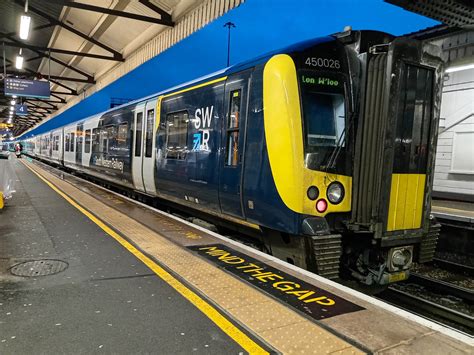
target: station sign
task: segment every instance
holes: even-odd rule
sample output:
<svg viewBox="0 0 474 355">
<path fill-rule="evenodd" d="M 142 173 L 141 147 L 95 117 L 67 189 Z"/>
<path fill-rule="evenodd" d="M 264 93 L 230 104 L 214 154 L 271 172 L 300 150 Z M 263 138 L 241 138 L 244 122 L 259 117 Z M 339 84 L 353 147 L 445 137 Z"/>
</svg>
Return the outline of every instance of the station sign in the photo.
<svg viewBox="0 0 474 355">
<path fill-rule="evenodd" d="M 12 78 L 5 78 L 5 95 L 14 95 L 24 97 L 28 97 L 43 98 L 47 99 L 50 98 L 50 83 L 47 81 L 30 80 L 26 79 Z"/>
<path fill-rule="evenodd" d="M 0 135 L 6 135 L 10 133 L 10 131 L 8 130 L 4 130 L 0 129 Z"/>
<path fill-rule="evenodd" d="M 19 104 L 15 105 L 15 114 L 19 116 L 24 116 L 28 115 L 28 109 L 26 104 Z"/>
<path fill-rule="evenodd" d="M 9 128 L 13 126 L 13 124 L 4 123 L 0 123 L 0 129 L 5 129 Z"/>
</svg>

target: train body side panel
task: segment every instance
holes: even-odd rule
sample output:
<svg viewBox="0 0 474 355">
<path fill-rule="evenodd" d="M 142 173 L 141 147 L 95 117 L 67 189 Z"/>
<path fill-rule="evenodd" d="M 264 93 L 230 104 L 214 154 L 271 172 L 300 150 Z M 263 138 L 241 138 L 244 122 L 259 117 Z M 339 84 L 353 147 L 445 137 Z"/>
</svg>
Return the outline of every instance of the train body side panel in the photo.
<svg viewBox="0 0 474 355">
<path fill-rule="evenodd" d="M 156 170 L 155 178 L 158 194 L 173 201 L 210 212 L 220 212 L 218 191 L 219 177 L 218 165 L 219 159 L 219 148 L 221 144 L 220 132 L 222 128 L 223 115 L 223 101 L 224 83 L 223 78 L 197 88 L 168 95 L 162 98 L 157 139 Z"/>
<path fill-rule="evenodd" d="M 133 110 L 134 106 L 128 106 L 116 111 L 109 112 L 101 116 L 94 122 L 89 123 L 85 122 L 83 126 L 85 130 L 90 130 L 90 148 L 88 143 L 84 142 L 83 147 L 82 160 L 89 158 L 88 167 L 84 167 L 88 173 L 118 185 L 125 186 L 129 188 L 133 188 L 131 165 Z"/>
</svg>

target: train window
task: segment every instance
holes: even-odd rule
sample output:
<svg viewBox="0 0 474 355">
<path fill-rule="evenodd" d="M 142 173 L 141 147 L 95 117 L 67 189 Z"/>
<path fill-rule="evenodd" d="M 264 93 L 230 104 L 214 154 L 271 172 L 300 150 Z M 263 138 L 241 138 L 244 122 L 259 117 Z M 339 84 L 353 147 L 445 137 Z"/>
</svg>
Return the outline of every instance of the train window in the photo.
<svg viewBox="0 0 474 355">
<path fill-rule="evenodd" d="M 53 151 L 57 151 L 58 149 L 58 138 L 60 137 L 56 136 L 53 136 L 53 140 L 52 149 Z"/>
<path fill-rule="evenodd" d="M 100 134 L 99 147 L 99 152 L 101 153 L 106 152 L 107 148 L 107 130 L 104 128 L 103 127 L 100 131 L 99 136 Z"/>
<path fill-rule="evenodd" d="M 127 146 L 128 125 L 128 123 L 127 122 L 123 122 L 125 123 L 121 123 L 118 127 L 117 144 L 120 148 L 126 148 Z"/>
<path fill-rule="evenodd" d="M 105 153 L 109 153 L 110 148 L 115 145 L 115 142 L 117 134 L 117 127 L 115 126 L 106 126 L 108 127 L 103 127 L 100 132 L 100 144 L 99 148 L 100 152 Z"/>
<path fill-rule="evenodd" d="M 241 89 L 230 92 L 228 123 L 226 145 L 226 166 L 237 166 L 239 162 L 239 129 L 241 105 Z"/>
<path fill-rule="evenodd" d="M 90 153 L 91 141 L 91 130 L 89 129 L 90 130 L 85 130 L 85 153 Z"/>
<path fill-rule="evenodd" d="M 92 131 L 92 150 L 93 152 L 97 152 L 99 151 L 100 141 L 100 134 L 98 128 L 94 128 Z"/>
<path fill-rule="evenodd" d="M 397 119 L 397 124 L 395 142 L 395 157 L 393 168 L 394 173 L 416 173 L 420 174 L 426 172 L 429 147 L 429 143 L 430 123 L 432 118 L 433 80 L 433 71 L 428 69 L 407 64 L 400 80 L 402 87 L 399 102 L 399 113 Z"/>
<path fill-rule="evenodd" d="M 230 94 L 230 109 L 228 127 L 230 129 L 237 128 L 238 130 L 239 126 L 241 99 L 241 89 L 233 91 Z"/>
<path fill-rule="evenodd" d="M 65 151 L 68 151 L 66 152 L 70 151 L 70 135 L 69 133 L 65 135 Z"/>
<path fill-rule="evenodd" d="M 179 112 L 173 113 L 167 115 L 166 124 L 166 159 L 185 159 L 186 153 L 188 149 L 187 143 L 189 116 L 187 111 L 183 111 Z"/>
<path fill-rule="evenodd" d="M 75 133 L 71 133 L 70 136 L 70 151 L 73 152 L 74 152 L 75 140 Z"/>
<path fill-rule="evenodd" d="M 137 113 L 136 122 L 136 134 L 135 147 L 135 151 L 134 155 L 137 157 L 141 156 L 142 127 L 142 122 L 143 114 L 144 113 L 141 112 Z"/>
<path fill-rule="evenodd" d="M 152 148 L 153 138 L 154 118 L 154 109 L 152 109 L 147 111 L 146 129 L 145 148 L 145 157 L 152 157 Z"/>
</svg>

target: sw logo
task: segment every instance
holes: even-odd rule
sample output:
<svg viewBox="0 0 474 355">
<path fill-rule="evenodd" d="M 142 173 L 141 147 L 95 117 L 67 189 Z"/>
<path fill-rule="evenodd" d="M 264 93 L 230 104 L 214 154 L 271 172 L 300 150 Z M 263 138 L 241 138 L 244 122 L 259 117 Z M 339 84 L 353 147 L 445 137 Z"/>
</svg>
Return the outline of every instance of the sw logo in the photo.
<svg viewBox="0 0 474 355">
<path fill-rule="evenodd" d="M 212 121 L 214 105 L 203 108 L 196 109 L 195 114 L 194 124 L 198 132 L 193 135 L 193 146 L 192 151 L 209 151 L 210 128 Z"/>
</svg>

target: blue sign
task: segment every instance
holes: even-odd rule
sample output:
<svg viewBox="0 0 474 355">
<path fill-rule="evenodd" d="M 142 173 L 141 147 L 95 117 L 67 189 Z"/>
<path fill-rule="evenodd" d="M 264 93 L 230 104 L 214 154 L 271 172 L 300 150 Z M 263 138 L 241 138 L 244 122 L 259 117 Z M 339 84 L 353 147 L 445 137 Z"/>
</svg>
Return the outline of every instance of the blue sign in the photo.
<svg viewBox="0 0 474 355">
<path fill-rule="evenodd" d="M 15 95 L 25 97 L 46 98 L 46 99 L 50 98 L 50 83 L 47 81 L 41 81 L 24 79 L 14 78 L 5 78 L 5 95 Z"/>
<path fill-rule="evenodd" d="M 15 106 L 15 114 L 19 116 L 24 116 L 28 115 L 28 111 L 27 106 L 26 104 L 18 104 L 16 105 Z"/>
<path fill-rule="evenodd" d="M 10 133 L 8 130 L 0 130 L 0 135 L 6 135 Z"/>
</svg>

